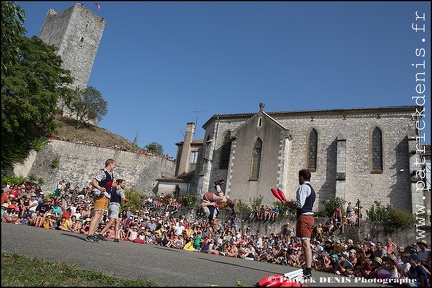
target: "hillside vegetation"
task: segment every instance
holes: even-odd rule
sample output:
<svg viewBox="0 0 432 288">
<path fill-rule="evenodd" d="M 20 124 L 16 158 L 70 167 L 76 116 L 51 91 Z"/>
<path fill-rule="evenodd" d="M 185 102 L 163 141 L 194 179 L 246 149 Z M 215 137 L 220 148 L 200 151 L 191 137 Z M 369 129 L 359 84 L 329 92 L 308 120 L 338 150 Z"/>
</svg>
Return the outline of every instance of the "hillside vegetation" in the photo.
<svg viewBox="0 0 432 288">
<path fill-rule="evenodd" d="M 58 139 L 70 141 L 75 142 L 79 141 L 104 147 L 117 147 L 122 148 L 133 151 L 138 150 L 144 150 L 133 144 L 131 141 L 130 141 L 116 134 L 110 132 L 103 128 L 91 124 L 85 125 L 81 125 L 80 129 L 76 129 L 76 120 L 62 117 L 57 119 L 56 122 L 59 126 L 56 130 L 56 132 L 53 136 Z"/>
</svg>

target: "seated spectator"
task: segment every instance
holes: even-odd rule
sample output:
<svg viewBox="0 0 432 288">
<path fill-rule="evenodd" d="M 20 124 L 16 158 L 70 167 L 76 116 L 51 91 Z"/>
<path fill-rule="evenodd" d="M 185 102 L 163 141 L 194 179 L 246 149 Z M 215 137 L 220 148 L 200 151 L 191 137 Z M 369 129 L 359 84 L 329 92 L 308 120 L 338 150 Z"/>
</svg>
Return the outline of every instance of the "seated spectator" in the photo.
<svg viewBox="0 0 432 288">
<path fill-rule="evenodd" d="M 353 275 L 353 271 L 354 267 L 353 265 L 348 259 L 349 256 L 347 252 L 341 252 L 339 256 L 339 264 L 340 266 L 339 271 L 341 274 L 342 275 L 348 276 Z"/>
<path fill-rule="evenodd" d="M 56 220 L 57 222 L 60 221 L 60 220 L 63 215 L 63 211 L 61 207 L 61 202 L 59 201 L 54 201 L 54 203 L 52 207 L 52 218 Z"/>
<path fill-rule="evenodd" d="M 188 242 L 184 245 L 183 250 L 190 251 L 195 251 L 197 250 L 193 247 L 194 245 L 194 241 L 193 237 L 187 237 L 186 241 Z"/>
<path fill-rule="evenodd" d="M 411 254 L 406 258 L 408 259 L 411 266 L 408 272 L 408 275 L 409 279 L 414 280 L 413 282 L 408 282 L 409 287 L 429 287 L 430 282 L 429 284 L 428 276 L 426 271 L 422 265 L 420 265 L 420 259 L 417 254 Z"/>
<path fill-rule="evenodd" d="M 323 234 L 323 230 L 322 223 L 320 223 L 316 228 L 316 240 L 318 241 L 322 241 Z"/>
<path fill-rule="evenodd" d="M 15 223 L 19 220 L 19 216 L 18 213 L 15 208 L 16 208 L 15 204 L 12 204 L 7 207 L 5 212 L 3 214 L 2 218 L 2 222 L 10 223 L 14 224 Z"/>
<path fill-rule="evenodd" d="M 44 219 L 42 226 L 43 228 L 48 229 L 55 229 L 56 221 L 57 220 L 53 219 L 52 214 L 48 212 L 45 216 Z"/>
<path fill-rule="evenodd" d="M 239 254 L 240 256 L 240 258 L 250 260 L 255 260 L 256 254 L 255 255 L 255 250 L 252 242 L 249 242 L 247 245 L 247 247 L 240 248 Z"/>
<path fill-rule="evenodd" d="M 379 278 L 378 272 L 382 267 L 382 258 L 378 257 L 374 257 L 371 261 L 371 264 L 372 270 L 369 276 L 371 278 Z"/>
<path fill-rule="evenodd" d="M 325 272 L 329 272 L 337 274 L 340 274 L 340 269 L 339 258 L 337 254 L 332 254 L 330 257 L 331 262 L 329 267 L 325 270 L 324 270 Z"/>
<path fill-rule="evenodd" d="M 382 277 L 380 278 L 399 279 L 400 277 L 400 275 L 397 263 L 397 259 L 395 255 L 393 254 L 389 254 L 383 257 L 383 269 L 385 269 L 388 273 L 386 277 Z"/>
<path fill-rule="evenodd" d="M 6 201 L 5 204 L 4 202 L 1 206 L 1 213 L 0 217 L 3 217 L 4 212 L 6 211 L 9 205 Z"/>
<path fill-rule="evenodd" d="M 431 268 L 431 256 L 432 254 L 431 249 L 428 248 L 428 246 L 427 242 L 423 239 L 416 243 L 419 248 L 418 253 L 419 259 L 420 257 L 421 264 L 430 270 Z"/>
<path fill-rule="evenodd" d="M 324 251 L 319 255 L 318 260 L 318 262 L 317 269 L 321 271 L 330 271 L 331 266 L 332 262 L 332 261 L 330 258 L 328 253 Z"/>
<path fill-rule="evenodd" d="M 81 226 L 80 233 L 83 234 L 87 235 L 88 234 L 91 218 L 85 218 Z"/>
<path fill-rule="evenodd" d="M 126 238 L 126 240 L 131 241 L 133 242 L 138 236 L 138 230 L 137 226 L 133 226 L 133 227 L 128 228 Z"/>
<path fill-rule="evenodd" d="M 64 217 L 61 217 L 60 221 L 57 227 L 58 230 L 67 231 L 65 232 L 70 232 L 72 231 L 69 221 L 66 217 L 62 216 Z"/>
<path fill-rule="evenodd" d="M 342 220 L 342 210 L 338 207 L 336 207 L 332 215 L 332 216 L 331 220 L 332 219 L 334 227 L 335 226 L 339 226 Z"/>
<path fill-rule="evenodd" d="M 356 266 L 353 272 L 353 273 L 355 276 L 356 277 L 362 277 L 367 279 L 371 278 L 370 275 L 370 274 L 373 270 L 371 263 L 371 260 L 370 260 L 366 258 L 363 262 L 359 262 L 360 264 Z"/>
<path fill-rule="evenodd" d="M 115 225 L 111 225 L 106 234 L 107 235 L 103 235 L 107 238 L 110 239 L 116 239 L 115 230 Z"/>
<path fill-rule="evenodd" d="M 144 244 L 145 242 L 145 232 L 146 231 L 143 230 L 139 231 L 137 238 L 135 238 L 132 242 L 140 244 Z"/>
<path fill-rule="evenodd" d="M 185 244 L 185 242 L 182 234 L 178 235 L 174 240 L 174 241 L 170 242 L 173 243 L 170 245 L 174 248 L 179 249 L 183 249 L 183 248 Z"/>
</svg>

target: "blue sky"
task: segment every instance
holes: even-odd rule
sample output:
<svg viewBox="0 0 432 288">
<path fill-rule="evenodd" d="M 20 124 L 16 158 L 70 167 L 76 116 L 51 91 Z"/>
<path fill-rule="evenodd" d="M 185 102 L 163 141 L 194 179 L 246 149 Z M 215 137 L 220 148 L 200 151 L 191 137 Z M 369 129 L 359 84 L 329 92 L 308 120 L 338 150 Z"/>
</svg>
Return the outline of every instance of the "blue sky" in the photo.
<svg viewBox="0 0 432 288">
<path fill-rule="evenodd" d="M 98 1 L 102 9 L 97 9 L 95 2 L 79 2 L 107 21 L 88 84 L 101 92 L 108 105 L 108 113 L 98 125 L 133 142 L 137 135 L 140 148 L 154 141 L 162 145 L 166 154 L 174 157 L 177 149 L 176 142 L 182 141 L 187 122 L 198 122 L 194 140 L 204 138 L 202 126 L 213 114 L 251 113 L 259 111 L 259 103 L 264 102 L 266 112 L 416 105 L 411 96 L 417 96 L 415 74 L 424 71 L 430 80 L 430 54 L 431 22 L 430 3 L 426 1 L 388 2 L 215 2 L 110 2 Z M 49 8 L 61 12 L 77 3 L 72 1 L 26 2 L 16 1 L 26 12 L 25 26 L 28 38 L 39 33 Z M 431 82 L 426 80 L 426 144 L 430 144 Z M 412 30 L 412 23 L 426 26 L 426 33 Z M 426 57 L 416 56 L 416 49 L 425 48 Z M 426 22 L 416 18 L 416 10 L 419 16 L 426 14 Z M 412 65 L 427 62 L 426 69 Z"/>
</svg>

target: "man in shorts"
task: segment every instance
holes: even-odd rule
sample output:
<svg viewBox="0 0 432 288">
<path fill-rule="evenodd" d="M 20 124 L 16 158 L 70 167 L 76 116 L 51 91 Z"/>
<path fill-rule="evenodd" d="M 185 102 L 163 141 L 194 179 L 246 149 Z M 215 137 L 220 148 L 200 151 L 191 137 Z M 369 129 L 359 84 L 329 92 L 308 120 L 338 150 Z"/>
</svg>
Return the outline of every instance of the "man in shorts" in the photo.
<svg viewBox="0 0 432 288">
<path fill-rule="evenodd" d="M 313 206 L 315 201 L 316 195 L 314 190 L 310 183 L 311 174 L 309 170 L 305 169 L 299 170 L 299 183 L 300 185 L 296 192 L 296 201 L 283 201 L 284 205 L 297 210 L 296 237 L 301 239 L 305 260 L 305 268 L 303 271 L 303 276 L 305 280 L 309 280 L 312 276 L 311 270 L 312 256 L 311 246 L 310 242 L 314 225 Z"/>
<path fill-rule="evenodd" d="M 117 179 L 110 189 L 111 189 L 111 193 L 110 203 L 108 209 L 108 215 L 109 221 L 102 230 L 97 236 L 103 241 L 107 241 L 103 235 L 109 230 L 111 226 L 115 224 L 115 229 L 114 227 L 115 235 L 114 242 L 119 242 L 118 235 L 120 227 L 120 221 L 119 216 L 121 201 L 123 200 L 126 204 L 128 201 L 125 196 L 124 191 L 126 183 L 125 179 Z"/>
<path fill-rule="evenodd" d="M 116 167 L 116 161 L 113 159 L 107 159 L 105 162 L 105 168 L 99 170 L 94 176 L 91 183 L 93 187 L 94 199 L 93 197 L 94 205 L 94 214 L 90 222 L 88 234 L 86 238 L 86 242 L 98 242 L 100 239 L 96 233 L 96 230 L 103 215 L 104 211 L 107 210 L 110 199 L 111 196 L 109 192 L 113 182 L 114 182 L 114 178 L 113 171 Z"/>
</svg>

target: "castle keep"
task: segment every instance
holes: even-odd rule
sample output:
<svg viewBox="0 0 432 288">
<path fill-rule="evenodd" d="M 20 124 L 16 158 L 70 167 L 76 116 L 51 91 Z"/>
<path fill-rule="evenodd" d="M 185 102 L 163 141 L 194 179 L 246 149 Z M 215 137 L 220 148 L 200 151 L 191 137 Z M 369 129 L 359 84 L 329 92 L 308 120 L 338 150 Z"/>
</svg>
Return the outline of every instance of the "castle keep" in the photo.
<svg viewBox="0 0 432 288">
<path fill-rule="evenodd" d="M 53 45 L 58 48 L 57 54 L 61 56 L 63 61 L 62 66 L 71 71 L 72 75 L 75 79 L 75 83 L 73 84 L 73 88 L 78 87 L 82 89 L 86 88 L 103 32 L 107 22 L 79 3 L 59 13 L 50 8 L 47 14 L 40 32 L 39 36 L 45 43 Z"/>
</svg>

